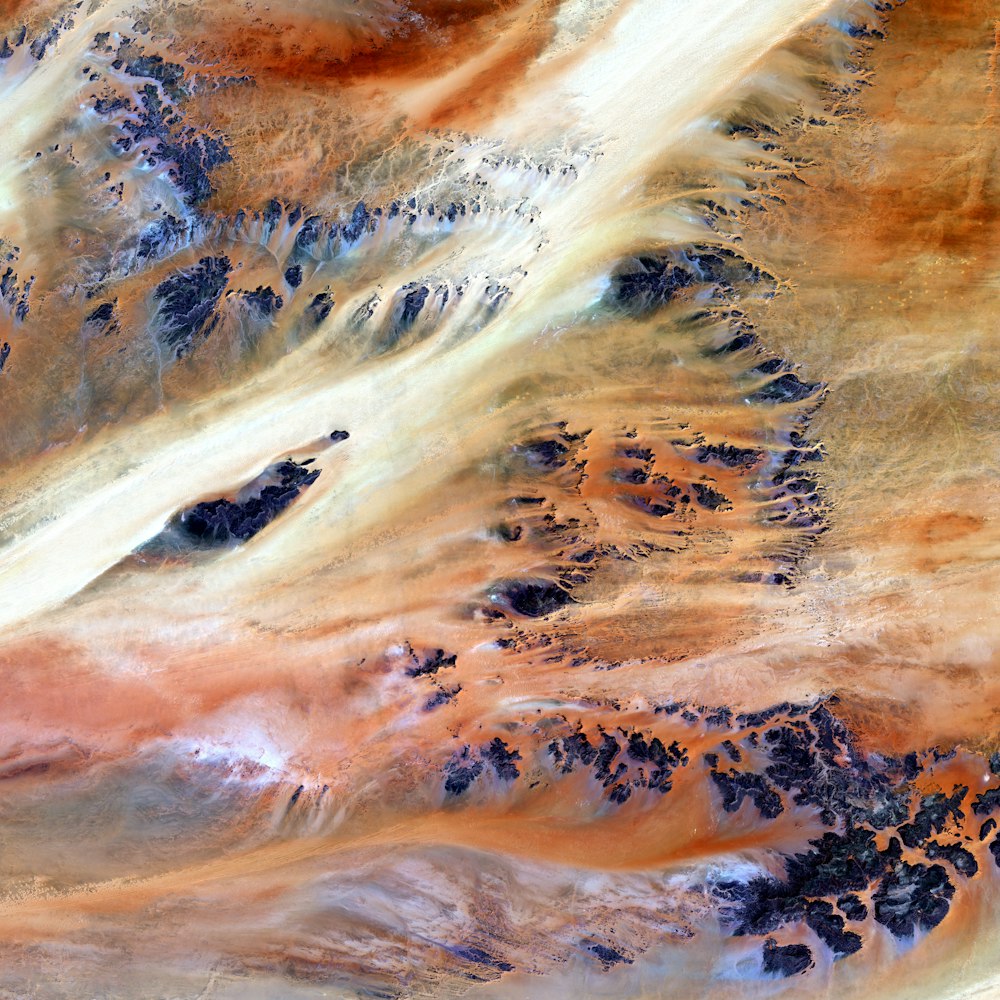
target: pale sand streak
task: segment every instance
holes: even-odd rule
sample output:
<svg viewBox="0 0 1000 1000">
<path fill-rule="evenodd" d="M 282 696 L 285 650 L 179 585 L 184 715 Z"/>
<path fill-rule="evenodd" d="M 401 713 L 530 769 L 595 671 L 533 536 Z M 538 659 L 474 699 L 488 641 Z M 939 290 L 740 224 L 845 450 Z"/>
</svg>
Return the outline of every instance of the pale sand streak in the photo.
<svg viewBox="0 0 1000 1000">
<path fill-rule="evenodd" d="M 281 451 L 302 446 L 340 424 L 357 428 L 357 444 L 391 440 L 404 415 L 422 414 L 422 421 L 394 451 L 360 455 L 340 482 L 344 500 L 354 512 L 330 541 L 341 545 L 379 522 L 379 496 L 410 471 L 411 440 L 420 440 L 437 415 L 427 401 L 447 402 L 444 389 L 499 361 L 518 341 L 536 336 L 572 305 L 553 291 L 566 289 L 568 273 L 586 271 L 588 261 L 609 256 L 609 243 L 594 244 L 594 232 L 610 240 L 609 229 L 599 226 L 601 213 L 621 217 L 620 195 L 627 177 L 637 180 L 694 122 L 711 111 L 772 47 L 835 4 L 825 1 L 785 3 L 730 2 L 709 9 L 681 2 L 636 4 L 565 86 L 501 127 L 517 132 L 520 122 L 555 122 L 558 110 L 568 106 L 583 119 L 582 134 L 611 136 L 595 166 L 555 204 L 547 207 L 546 226 L 557 235 L 530 264 L 537 276 L 531 289 L 487 335 L 438 358 L 433 343 L 338 383 L 321 369 L 321 345 L 302 349 L 255 382 L 192 410 L 158 415 L 133 428 L 107 431 L 88 447 L 28 469 L 33 496 L 8 510 L 4 526 L 8 539 L 0 572 L 0 628 L 8 628 L 62 603 L 159 530 L 171 513 L 196 496 L 245 481 Z M 644 46 L 651 33 L 671 38 L 668 46 Z M 396 387 L 391 401 L 383 395 L 386 386 Z M 113 467 L 122 470 L 110 481 L 103 481 Z"/>
</svg>

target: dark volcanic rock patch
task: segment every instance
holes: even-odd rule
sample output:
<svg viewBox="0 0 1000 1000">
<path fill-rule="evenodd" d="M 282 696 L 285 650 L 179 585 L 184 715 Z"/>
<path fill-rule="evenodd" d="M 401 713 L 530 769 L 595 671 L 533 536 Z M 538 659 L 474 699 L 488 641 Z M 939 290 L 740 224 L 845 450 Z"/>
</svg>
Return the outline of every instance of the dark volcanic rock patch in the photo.
<svg viewBox="0 0 1000 1000">
<path fill-rule="evenodd" d="M 819 946 L 838 962 L 862 951 L 875 925 L 902 941 L 930 932 L 948 917 L 955 894 L 972 886 L 980 871 L 977 843 L 966 829 L 968 788 L 960 783 L 920 794 L 917 783 L 932 769 L 948 768 L 957 755 L 931 748 L 896 758 L 862 751 L 854 734 L 837 714 L 836 697 L 809 704 L 789 704 L 738 715 L 730 709 L 673 703 L 657 708 L 652 729 L 595 724 L 564 715 L 541 726 L 523 721 L 508 725 L 512 736 L 461 749 L 444 767 L 445 791 L 455 798 L 486 774 L 523 791 L 573 775 L 586 775 L 601 809 L 649 808 L 684 780 L 706 776 L 721 817 L 750 807 L 763 827 L 792 811 L 804 822 L 825 825 L 827 831 L 777 859 L 780 865 L 750 877 L 712 874 L 708 888 L 724 927 L 732 936 L 768 938 L 763 954 L 769 975 L 796 975 L 812 967 Z M 686 747 L 676 736 L 686 731 L 716 737 L 709 750 L 695 755 L 695 772 Z M 809 943 L 779 944 L 773 935 L 807 934 Z M 994 799 L 989 788 L 976 799 L 980 814 Z M 1000 838 L 994 838 L 987 849 L 1000 867 Z M 431 668 L 442 658 L 437 655 L 426 658 Z"/>
<path fill-rule="evenodd" d="M 177 359 L 191 353 L 197 339 L 207 337 L 217 325 L 219 318 L 216 307 L 226 286 L 232 267 L 228 257 L 202 257 L 195 267 L 177 273 L 164 280 L 156 287 L 153 296 L 158 306 L 161 319 L 160 341 Z"/>
<path fill-rule="evenodd" d="M 769 938 L 765 943 L 762 953 L 762 969 L 768 975 L 782 977 L 787 977 L 803 973 L 814 964 L 811 952 L 807 946 L 798 944 L 780 946 L 773 938 Z"/>
<path fill-rule="evenodd" d="M 179 521 L 182 531 L 200 543 L 212 546 L 226 544 L 232 541 L 245 541 L 253 537 L 298 498 L 302 490 L 312 484 L 320 476 L 320 469 L 311 470 L 305 465 L 289 460 L 278 465 L 273 472 L 276 482 L 251 490 L 250 494 L 234 501 L 223 498 L 198 504 L 181 514 Z"/>
<path fill-rule="evenodd" d="M 298 462 L 288 459 L 270 467 L 233 496 L 199 502 L 176 515 L 161 533 L 137 550 L 136 554 L 144 559 L 168 557 L 196 550 L 207 550 L 243 543 L 252 538 L 291 506 L 307 488 L 318 479 L 321 470 L 310 468 L 313 458 Z"/>
</svg>

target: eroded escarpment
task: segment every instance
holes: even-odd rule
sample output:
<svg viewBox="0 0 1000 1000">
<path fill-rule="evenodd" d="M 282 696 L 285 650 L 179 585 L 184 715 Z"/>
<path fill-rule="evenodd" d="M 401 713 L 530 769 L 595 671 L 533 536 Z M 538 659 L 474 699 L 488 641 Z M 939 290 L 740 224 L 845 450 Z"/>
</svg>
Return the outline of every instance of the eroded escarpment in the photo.
<svg viewBox="0 0 1000 1000">
<path fill-rule="evenodd" d="M 100 825 L 80 831 L 89 851 L 41 897 L 56 907 L 111 899 L 135 909 L 169 891 L 175 876 L 198 881 L 202 900 L 252 892 L 259 866 L 283 868 L 268 912 L 297 911 L 286 930 L 292 941 L 307 940 L 316 921 L 354 927 L 355 948 L 325 942 L 294 960 L 298 975 L 406 996 L 390 979 L 404 970 L 442 978 L 458 990 L 477 982 L 529 983 L 571 962 L 594 976 L 642 962 L 668 948 L 683 969 L 683 952 L 713 954 L 712 975 L 822 978 L 830 967 L 862 968 L 891 943 L 904 950 L 956 932 L 962 910 L 989 898 L 1000 872 L 996 817 L 1000 766 L 964 749 L 920 748 L 898 757 L 865 749 L 843 719 L 836 697 L 748 712 L 676 701 L 661 705 L 579 703 L 509 714 L 476 734 L 431 742 L 427 710 L 414 705 L 422 722 L 356 751 L 350 770 L 318 772 L 307 762 L 257 761 L 244 733 L 244 752 L 203 739 L 155 741 L 137 760 L 88 760 L 66 747 L 7 760 L 8 816 L 32 802 L 43 806 L 26 825 L 44 824 L 51 809 L 111 810 L 120 832 L 103 842 Z M 386 659 L 401 682 L 429 692 L 462 666 L 455 653 L 402 646 Z M 231 938 L 224 928 L 204 926 L 201 947 L 245 971 L 264 968 L 273 952 L 246 929 Z M 141 953 L 156 940 L 154 925 L 136 927 L 133 944 Z M 380 902 L 346 903 L 376 885 Z M 384 954 L 379 963 L 358 959 L 357 946 Z M 527 928 L 511 917 L 514 903 L 533 918 Z M 174 837 L 178 815 L 197 837 Z M 575 885 L 574 905 L 566 912 L 561 895 Z M 141 863 L 144 879 L 121 879 Z M 18 869 L 30 860 L 19 852 L 10 859 Z M 19 910 L 33 927 L 37 910 Z"/>
<path fill-rule="evenodd" d="M 714 862 L 701 889 L 692 877 L 688 889 L 701 892 L 725 931 L 733 936 L 765 938 L 760 965 L 765 974 L 794 975 L 811 968 L 817 940 L 832 961 L 847 959 L 884 932 L 903 942 L 924 936 L 944 921 L 956 899 L 989 891 L 1000 857 L 994 813 L 1000 804 L 992 772 L 996 765 L 964 750 L 916 749 L 900 758 L 864 751 L 838 714 L 837 698 L 749 713 L 674 702 L 637 713 L 624 704 L 575 716 L 564 712 L 542 718 L 510 720 L 505 736 L 461 746 L 442 766 L 439 780 L 446 802 L 469 800 L 468 809 L 482 809 L 497 798 L 529 812 L 531 797 L 552 794 L 574 774 L 583 781 L 573 786 L 600 810 L 655 810 L 642 822 L 654 825 L 660 810 L 698 812 L 684 797 L 707 794 L 715 817 L 710 838 L 721 847 L 740 829 L 753 828 L 752 840 L 760 850 L 755 865 Z M 801 828 L 815 830 L 794 851 L 769 845 L 769 823 L 796 814 Z M 676 856 L 675 864 L 694 863 L 705 848 L 693 837 Z M 970 794 L 970 774 L 983 790 Z M 783 946 L 771 936 L 781 930 Z"/>
</svg>

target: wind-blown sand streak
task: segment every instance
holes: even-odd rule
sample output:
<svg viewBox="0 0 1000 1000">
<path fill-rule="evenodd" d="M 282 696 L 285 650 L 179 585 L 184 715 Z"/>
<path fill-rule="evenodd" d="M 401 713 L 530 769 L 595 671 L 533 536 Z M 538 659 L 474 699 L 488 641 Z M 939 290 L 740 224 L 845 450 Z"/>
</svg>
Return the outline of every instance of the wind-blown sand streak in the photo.
<svg viewBox="0 0 1000 1000">
<path fill-rule="evenodd" d="M 5 6 L 0 42 L 0 346 L 0 621 L 4 683 L 0 991 L 30 997 L 568 996 L 987 996 L 992 988 L 1000 769 L 996 738 L 996 554 L 996 16 L 979 0 L 895 4 L 750 2 L 233 4 Z"/>
</svg>

